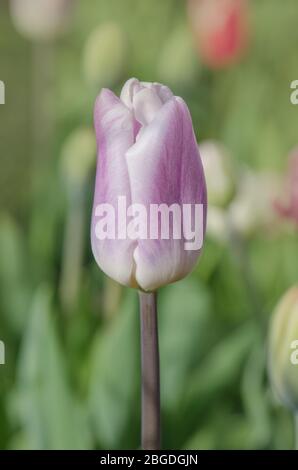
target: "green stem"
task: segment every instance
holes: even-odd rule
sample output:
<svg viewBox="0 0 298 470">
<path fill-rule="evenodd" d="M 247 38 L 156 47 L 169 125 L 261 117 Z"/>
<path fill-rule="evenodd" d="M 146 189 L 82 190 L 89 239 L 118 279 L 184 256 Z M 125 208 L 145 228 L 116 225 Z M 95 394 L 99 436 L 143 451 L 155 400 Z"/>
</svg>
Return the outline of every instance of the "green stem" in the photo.
<svg viewBox="0 0 298 470">
<path fill-rule="evenodd" d="M 141 376 L 142 396 L 142 448 L 145 450 L 156 450 L 160 449 L 160 384 L 159 359 L 158 334 L 157 303 L 156 293 L 149 293 L 139 292 L 141 325 L 141 358 L 142 372 Z"/>
<path fill-rule="evenodd" d="M 72 312 L 75 306 L 79 289 L 83 259 L 84 237 L 84 226 L 85 222 L 84 203 L 84 192 L 81 188 L 77 193 L 72 194 L 69 198 L 64 237 L 63 247 L 62 264 L 60 284 L 60 295 L 63 308 L 68 313 Z"/>
<path fill-rule="evenodd" d="M 41 44 L 37 43 L 33 45 L 33 76 L 32 80 L 33 84 L 33 117 L 34 161 L 34 177 L 40 180 L 40 171 L 47 171 L 47 167 L 52 158 L 50 144 L 53 132 L 54 123 L 53 106 L 54 82 L 55 75 L 54 74 L 55 67 L 54 58 L 54 46 L 51 44 Z M 38 184 L 35 180 L 33 184 Z"/>
</svg>

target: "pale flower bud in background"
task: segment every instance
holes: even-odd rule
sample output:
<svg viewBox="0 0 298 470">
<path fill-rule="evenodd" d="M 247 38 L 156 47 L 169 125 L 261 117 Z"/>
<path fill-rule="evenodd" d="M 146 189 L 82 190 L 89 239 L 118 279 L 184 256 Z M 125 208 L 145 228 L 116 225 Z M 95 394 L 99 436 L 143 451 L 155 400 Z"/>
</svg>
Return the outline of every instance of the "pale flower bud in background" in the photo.
<svg viewBox="0 0 298 470">
<path fill-rule="evenodd" d="M 213 206 L 224 207 L 231 201 L 235 191 L 235 176 L 233 170 L 232 162 L 229 153 L 222 143 L 210 140 L 200 142 L 199 147 L 207 185 L 208 193 L 208 203 Z"/>
<path fill-rule="evenodd" d="M 277 218 L 273 207 L 274 201 L 280 190 L 280 182 L 277 174 L 270 172 L 255 172 L 251 170 L 244 170 L 239 178 L 237 193 L 229 208 L 229 221 L 233 228 L 235 230 L 244 237 L 248 237 L 254 234 L 258 230 L 263 230 L 269 233 L 274 233 L 277 225 Z"/>
<path fill-rule="evenodd" d="M 187 87 L 194 81 L 198 72 L 198 64 L 196 59 L 196 55 L 190 31 L 186 26 L 179 26 L 170 34 L 161 50 L 160 57 L 158 63 L 158 73 L 161 81 L 168 83 L 174 87 Z"/>
<path fill-rule="evenodd" d="M 33 41 L 49 41 L 54 39 L 64 33 L 68 26 L 75 0 L 10 0 L 11 18 L 18 32 Z"/>
<path fill-rule="evenodd" d="M 103 87 L 112 87 L 120 81 L 124 71 L 127 59 L 127 37 L 120 27 L 115 23 L 104 23 L 91 32 L 84 47 L 83 56 L 83 73 L 88 84 L 99 89 Z"/>
<path fill-rule="evenodd" d="M 234 62 L 242 56 L 246 48 L 248 41 L 249 24 L 248 17 L 248 7 L 247 0 L 188 0 L 188 7 L 189 19 L 194 38 L 195 44 L 202 62 L 212 68 L 218 68 L 226 66 Z"/>
<path fill-rule="evenodd" d="M 94 136 L 94 132 L 90 128 L 80 127 L 72 132 L 65 141 L 61 150 L 61 160 L 60 162 L 62 175 L 67 186 L 71 188 L 76 188 L 81 187 L 84 183 L 90 171 L 95 164 L 96 156 L 96 141 Z"/>
<path fill-rule="evenodd" d="M 207 233 L 209 237 L 221 244 L 226 244 L 229 239 L 229 224 L 227 215 L 227 211 L 225 209 L 208 204 Z"/>
<path fill-rule="evenodd" d="M 283 404 L 295 412 L 298 413 L 298 286 L 294 286 L 282 298 L 273 314 L 270 327 L 269 338 L 269 359 L 268 363 L 271 382 L 274 390 Z"/>
<path fill-rule="evenodd" d="M 225 242 L 229 239 L 231 231 L 244 238 L 249 238 L 259 231 L 271 237 L 280 232 L 280 226 L 276 212 L 274 209 L 274 202 L 281 191 L 281 183 L 280 178 L 277 174 L 268 171 L 258 172 L 246 168 L 239 171 L 237 185 L 233 189 L 232 198 L 228 199 L 225 207 L 214 203 L 221 198 L 216 199 L 212 194 L 214 187 L 215 195 L 218 188 L 218 195 L 225 193 L 220 188 L 228 187 L 226 180 L 223 176 L 225 173 L 219 171 L 220 166 L 218 167 L 214 160 L 214 165 L 210 165 L 209 170 L 204 157 L 204 146 L 200 145 L 200 150 L 206 177 L 208 193 L 208 210 L 207 233 L 216 240 L 221 242 Z M 235 181 L 234 176 L 231 181 Z"/>
</svg>

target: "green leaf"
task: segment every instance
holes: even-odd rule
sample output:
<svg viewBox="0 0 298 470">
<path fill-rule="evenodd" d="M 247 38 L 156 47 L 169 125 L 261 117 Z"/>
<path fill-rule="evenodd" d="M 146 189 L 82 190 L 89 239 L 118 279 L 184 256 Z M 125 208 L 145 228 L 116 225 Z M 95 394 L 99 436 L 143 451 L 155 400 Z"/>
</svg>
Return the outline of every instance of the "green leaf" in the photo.
<svg viewBox="0 0 298 470">
<path fill-rule="evenodd" d="M 5 315 L 5 319 L 14 332 L 18 334 L 22 331 L 26 320 L 26 311 L 28 306 L 30 294 L 30 290 L 26 276 L 28 268 L 26 264 L 25 249 L 23 236 L 18 226 L 10 216 L 6 215 L 1 215 L 0 222 L 0 291 L 1 303 Z"/>
<path fill-rule="evenodd" d="M 200 282 L 190 277 L 176 284 L 167 287 L 164 292 L 159 305 L 159 328 L 161 372 L 161 397 L 163 409 L 167 411 L 174 409 L 184 390 L 186 381 L 203 349 L 210 310 L 210 300 L 208 291 Z"/>
<path fill-rule="evenodd" d="M 252 344 L 255 333 L 255 327 L 248 323 L 234 330 L 230 335 L 226 337 L 207 354 L 201 365 L 185 385 L 185 393 L 180 405 L 179 414 L 180 440 L 187 439 L 198 426 L 198 422 L 199 418 L 206 409 L 212 409 L 212 404 L 217 397 L 222 397 L 227 390 L 235 390 L 235 380 L 239 374 L 244 360 Z"/>
<path fill-rule="evenodd" d="M 99 332 L 94 341 L 91 362 L 91 374 L 89 404 L 89 409 L 96 436 L 100 445 L 104 448 L 131 448 L 136 446 L 136 435 L 137 429 L 136 417 L 139 413 L 139 406 L 138 397 L 140 392 L 139 385 L 140 364 L 138 315 L 136 309 L 136 294 L 133 290 L 128 295 L 123 304 L 121 310 L 111 323 L 104 330 Z"/>
<path fill-rule="evenodd" d="M 188 399 L 195 398 L 201 395 L 208 394 L 213 392 L 217 392 L 229 385 L 237 373 L 252 343 L 253 338 L 255 334 L 255 328 L 249 322 L 234 331 L 217 345 L 213 349 L 206 357 L 201 366 L 191 380 L 186 395 Z"/>
<path fill-rule="evenodd" d="M 56 329 L 51 310 L 51 294 L 47 288 L 39 288 L 35 295 L 30 313 L 30 319 L 25 332 L 19 356 L 15 405 L 15 412 L 26 438 L 25 442 L 29 449 L 88 449 L 91 444 L 86 418 L 82 409 L 73 396 L 67 378 L 67 374 L 63 355 L 58 342 Z"/>
<path fill-rule="evenodd" d="M 249 357 L 244 371 L 242 385 L 242 395 L 250 426 L 252 437 L 252 447 L 261 449 L 266 447 L 269 444 L 271 427 L 270 419 L 268 398 L 266 394 L 264 379 L 264 374 L 266 363 L 266 352 L 262 340 L 262 342 L 256 345 Z"/>
</svg>

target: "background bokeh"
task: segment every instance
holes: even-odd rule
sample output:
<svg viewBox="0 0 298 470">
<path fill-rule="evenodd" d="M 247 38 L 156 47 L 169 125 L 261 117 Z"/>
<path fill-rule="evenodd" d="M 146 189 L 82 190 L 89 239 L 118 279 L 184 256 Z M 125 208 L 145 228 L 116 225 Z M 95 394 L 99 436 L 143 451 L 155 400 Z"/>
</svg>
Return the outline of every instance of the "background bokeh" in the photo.
<svg viewBox="0 0 298 470">
<path fill-rule="evenodd" d="M 266 368 L 268 323 L 273 309 L 283 292 L 298 281 L 298 234 L 295 226 L 274 213 L 273 194 L 265 181 L 282 179 L 286 170 L 288 154 L 297 144 L 298 108 L 290 103 L 290 83 L 298 77 L 297 55 L 298 33 L 297 0 L 249 0 L 246 13 L 246 40 L 240 55 L 226 64 L 210 62 L 202 52 L 184 0 L 71 0 L 57 29 L 37 28 L 38 19 L 29 16 L 26 29 L 17 15 L 17 4 L 12 18 L 9 1 L 0 0 L 0 79 L 6 84 L 6 103 L 0 107 L 0 337 L 6 347 L 6 364 L 0 366 L 0 449 L 131 449 L 140 447 L 140 372 L 139 323 L 136 291 L 119 287 L 100 272 L 90 252 L 89 231 L 95 169 L 95 141 L 93 131 L 93 103 L 101 87 L 108 87 L 119 93 L 122 83 L 133 75 L 142 80 L 163 82 L 184 98 L 190 108 L 198 141 L 213 140 L 225 147 L 230 160 L 231 190 L 228 200 L 216 201 L 210 212 L 210 222 L 203 254 L 194 272 L 187 279 L 160 290 L 159 299 L 163 448 L 174 449 L 285 449 L 294 447 L 292 415 L 278 403 L 270 387 Z M 215 170 L 213 185 L 217 189 L 217 175 Z"/>
</svg>

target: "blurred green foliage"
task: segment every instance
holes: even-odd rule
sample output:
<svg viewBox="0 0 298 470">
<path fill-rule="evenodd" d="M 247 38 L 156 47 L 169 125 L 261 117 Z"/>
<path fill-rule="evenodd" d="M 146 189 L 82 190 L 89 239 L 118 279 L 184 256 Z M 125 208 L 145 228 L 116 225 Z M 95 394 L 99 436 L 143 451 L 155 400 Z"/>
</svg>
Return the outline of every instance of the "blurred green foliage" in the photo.
<svg viewBox="0 0 298 470">
<path fill-rule="evenodd" d="M 77 1 L 75 13 L 69 32 L 53 44 L 30 43 L 15 31 L 11 23 L 6 2 L 0 2 L 0 77 L 7 85 L 6 105 L 0 107 L 1 172 L 0 187 L 0 338 L 6 344 L 6 365 L 0 367 L 0 448 L 45 449 L 138 448 L 140 444 L 140 375 L 139 326 L 136 292 L 126 289 L 110 294 L 109 289 L 115 289 L 97 267 L 92 257 L 89 240 L 89 226 L 94 178 L 94 165 L 82 182 L 70 188 L 65 172 L 70 164 L 60 165 L 64 146 L 73 132 L 79 140 L 79 129 L 91 129 L 93 105 L 100 84 L 119 92 L 123 81 L 132 76 L 148 81 L 166 81 L 177 95 L 182 95 L 190 107 L 198 139 L 213 138 L 221 140 L 231 151 L 236 166 L 243 162 L 255 170 L 284 169 L 288 152 L 297 142 L 297 110 L 290 102 L 290 82 L 298 78 L 297 56 L 298 28 L 297 0 L 251 0 L 251 43 L 246 55 L 239 64 L 217 72 L 206 69 L 194 52 L 186 17 L 184 0 L 91 0 Z M 244 244 L 244 260 L 228 245 L 207 238 L 201 260 L 191 277 L 161 290 L 159 298 L 163 448 L 197 449 L 232 448 L 281 449 L 293 447 L 292 416 L 276 403 L 269 386 L 266 371 L 266 331 L 271 312 L 282 292 L 298 280 L 297 248 L 298 236 L 294 231 L 268 235 L 260 231 Z M 80 231 L 78 239 L 67 236 L 67 225 L 79 221 Z M 72 282 L 71 299 L 63 303 L 63 289 Z M 103 45 L 98 54 L 94 45 L 94 31 Z M 88 143 L 88 162 L 92 160 L 92 144 Z M 107 305 L 114 299 L 120 299 L 116 307 Z M 74 269 L 65 269 L 66 262 Z"/>
</svg>

